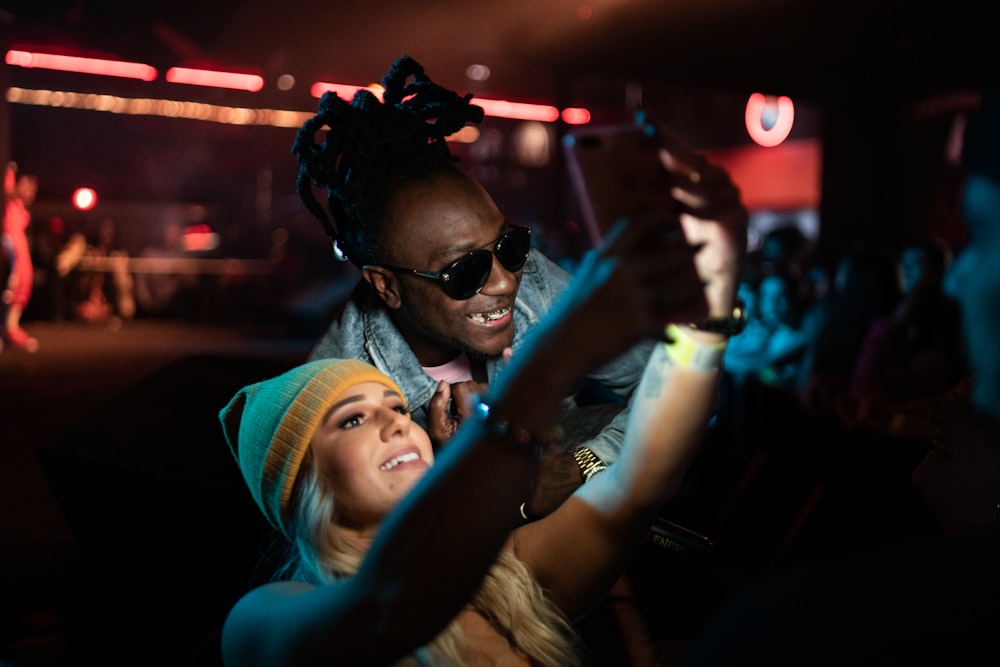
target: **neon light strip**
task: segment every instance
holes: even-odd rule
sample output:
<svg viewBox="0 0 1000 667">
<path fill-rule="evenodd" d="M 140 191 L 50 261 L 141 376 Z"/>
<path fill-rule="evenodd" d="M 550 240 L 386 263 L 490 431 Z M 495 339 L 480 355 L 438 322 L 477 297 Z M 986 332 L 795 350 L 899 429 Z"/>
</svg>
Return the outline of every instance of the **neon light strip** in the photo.
<svg viewBox="0 0 1000 667">
<path fill-rule="evenodd" d="M 473 97 L 472 103 L 482 107 L 486 116 L 522 120 L 544 122 L 555 122 L 561 117 L 569 124 L 584 124 L 590 121 L 590 114 L 588 110 L 580 108 L 565 109 L 562 113 L 554 106 L 513 102 Z M 356 86 L 323 82 L 315 82 L 310 89 L 311 96 L 319 98 L 326 92 L 333 92 L 346 101 L 350 101 L 358 90 L 368 89 L 381 100 L 383 91 L 380 86 Z"/>
<path fill-rule="evenodd" d="M 314 112 L 304 112 L 287 110 L 242 108 L 162 99 L 130 98 L 100 94 L 28 89 L 13 87 L 7 90 L 6 98 L 10 103 L 61 108 L 79 109 L 121 114 L 154 116 L 213 122 L 225 124 L 267 126 L 297 129 L 314 116 Z M 445 138 L 450 142 L 471 143 L 479 136 L 477 128 L 467 127 Z"/>
<path fill-rule="evenodd" d="M 502 100 L 497 100 L 473 98 L 472 103 L 481 106 L 486 114 L 490 116 L 512 119 L 545 122 L 553 122 L 559 119 L 560 115 L 559 111 L 556 107 L 549 105 L 541 105 L 511 102 Z"/>
<path fill-rule="evenodd" d="M 79 109 L 131 115 L 155 116 L 205 121 L 236 125 L 259 125 L 290 128 L 298 128 L 315 113 L 284 110 L 246 108 L 162 99 L 120 97 L 111 95 L 62 91 L 36 90 L 13 87 L 6 91 L 7 100 L 11 103 L 50 107 Z"/>
<path fill-rule="evenodd" d="M 139 63 L 9 50 L 5 59 L 7 64 L 27 68 L 37 68 L 138 79 L 151 82 L 159 76 L 157 70 L 151 66 Z M 482 107 L 486 116 L 541 122 L 555 122 L 561 117 L 568 124 L 575 125 L 586 124 L 590 119 L 590 111 L 580 108 L 567 108 L 561 112 L 555 106 L 513 102 L 474 97 L 473 102 Z M 257 92 L 263 88 L 263 78 L 257 75 L 189 68 L 173 67 L 167 71 L 165 77 L 168 82 Z M 363 89 L 370 90 L 381 99 L 381 86 L 365 87 L 322 82 L 316 82 L 311 86 L 310 93 L 317 98 L 330 91 L 349 101 L 357 91 Z"/>
<path fill-rule="evenodd" d="M 323 82 L 315 82 L 310 89 L 310 94 L 316 98 L 320 98 L 325 92 L 333 92 L 339 97 L 347 101 L 352 100 L 354 95 L 357 91 L 366 89 L 372 92 L 380 101 L 382 98 L 382 88 L 379 86 L 367 86 L 369 87 Z"/>
<path fill-rule="evenodd" d="M 263 77 L 256 75 L 178 67 L 171 67 L 165 74 L 166 81 L 173 83 L 243 90 L 257 93 L 263 86 Z"/>
<path fill-rule="evenodd" d="M 140 63 L 41 53 L 36 53 L 14 50 L 8 50 L 4 61 L 9 65 L 27 68 L 35 68 L 127 78 L 139 79 L 145 81 L 152 81 L 157 78 L 158 72 L 154 67 Z"/>
<path fill-rule="evenodd" d="M 586 124 L 591 120 L 591 115 L 588 109 L 584 108 L 575 108 L 574 107 L 562 109 L 561 116 L 564 122 L 570 125 L 581 125 Z"/>
</svg>

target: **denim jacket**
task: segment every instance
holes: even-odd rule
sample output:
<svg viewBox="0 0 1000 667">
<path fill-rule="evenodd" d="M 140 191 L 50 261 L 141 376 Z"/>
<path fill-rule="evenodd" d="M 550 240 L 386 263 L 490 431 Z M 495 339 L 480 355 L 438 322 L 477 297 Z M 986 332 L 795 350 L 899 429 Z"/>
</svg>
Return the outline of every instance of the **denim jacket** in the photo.
<svg viewBox="0 0 1000 667">
<path fill-rule="evenodd" d="M 324 358 L 357 358 L 371 363 L 396 381 L 405 394 L 415 421 L 425 427 L 428 421 L 428 406 L 438 383 L 426 374 L 391 318 L 387 308 L 366 281 L 360 280 L 339 315 L 310 351 L 309 360 Z M 570 275 L 536 249 L 532 249 L 526 262 L 514 309 L 514 334 L 513 346 L 516 351 L 530 330 L 551 307 L 570 279 Z M 630 400 L 652 350 L 653 342 L 643 342 L 589 376 L 625 400 Z M 583 442 L 563 444 L 569 450 L 585 445 L 607 464 L 615 460 L 622 445 L 628 410 L 627 405 L 593 437 Z M 496 357 L 487 360 L 487 376 L 493 380 L 501 370 L 502 360 Z M 600 323 L 594 323 L 594 329 L 600 332 Z"/>
</svg>

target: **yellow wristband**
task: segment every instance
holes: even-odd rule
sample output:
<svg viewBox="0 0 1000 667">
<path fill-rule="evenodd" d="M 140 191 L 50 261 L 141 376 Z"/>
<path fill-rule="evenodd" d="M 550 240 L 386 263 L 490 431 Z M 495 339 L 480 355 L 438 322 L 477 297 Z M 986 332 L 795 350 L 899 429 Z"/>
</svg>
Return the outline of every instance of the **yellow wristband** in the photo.
<svg viewBox="0 0 1000 667">
<path fill-rule="evenodd" d="M 665 344 L 667 355 L 674 365 L 700 371 L 717 371 L 721 365 L 728 339 L 717 343 L 703 343 L 693 340 L 678 326 L 671 324 L 666 329 L 666 334 L 669 342 Z"/>
</svg>

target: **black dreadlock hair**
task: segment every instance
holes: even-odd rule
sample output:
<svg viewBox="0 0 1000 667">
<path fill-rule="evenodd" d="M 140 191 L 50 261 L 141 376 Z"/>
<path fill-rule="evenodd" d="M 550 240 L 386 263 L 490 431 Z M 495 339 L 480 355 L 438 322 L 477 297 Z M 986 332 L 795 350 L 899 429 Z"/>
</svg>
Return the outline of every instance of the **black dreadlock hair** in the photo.
<svg viewBox="0 0 1000 667">
<path fill-rule="evenodd" d="M 384 91 L 382 104 L 369 90 L 359 90 L 349 104 L 331 92 L 324 93 L 319 103 L 317 115 L 305 123 L 297 134 L 291 150 L 301 163 L 296 183 L 299 196 L 306 206 L 320 221 L 338 249 L 358 267 L 379 262 L 379 236 L 391 196 L 400 185 L 453 167 L 458 160 L 449 150 L 445 138 L 463 127 L 468 122 L 481 122 L 484 109 L 470 103 L 471 93 L 461 96 L 434 83 L 426 76 L 421 65 L 408 55 L 396 60 L 382 80 Z M 329 215 L 323 209 L 313 192 L 313 186 L 326 189 Z M 322 144 L 316 144 L 316 134 L 325 127 L 329 128 Z"/>
</svg>

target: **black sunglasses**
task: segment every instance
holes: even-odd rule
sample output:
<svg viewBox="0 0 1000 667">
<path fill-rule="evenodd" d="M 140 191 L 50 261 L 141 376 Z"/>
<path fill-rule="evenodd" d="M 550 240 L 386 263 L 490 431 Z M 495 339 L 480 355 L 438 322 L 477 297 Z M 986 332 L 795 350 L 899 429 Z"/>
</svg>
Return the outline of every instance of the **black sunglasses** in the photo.
<svg viewBox="0 0 1000 667">
<path fill-rule="evenodd" d="M 480 292 L 488 280 L 492 270 L 494 254 L 505 269 L 512 272 L 520 270 L 525 264 L 530 247 L 531 227 L 511 225 L 511 229 L 499 237 L 493 250 L 477 249 L 450 263 L 442 272 L 431 272 L 386 265 L 376 265 L 389 270 L 402 272 L 437 281 L 449 297 L 456 300 L 466 300 Z"/>
</svg>

